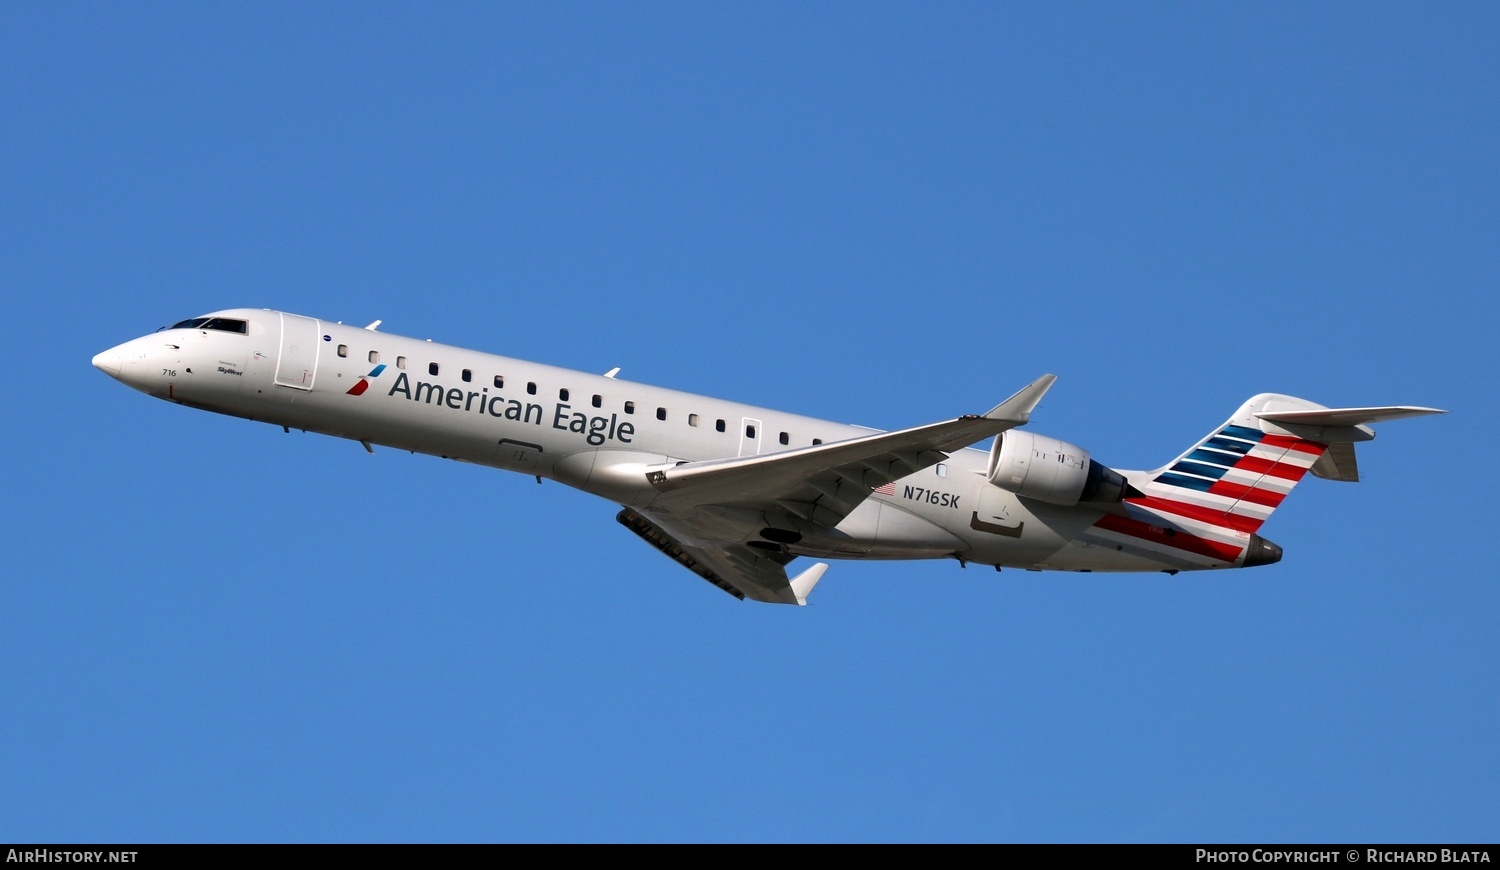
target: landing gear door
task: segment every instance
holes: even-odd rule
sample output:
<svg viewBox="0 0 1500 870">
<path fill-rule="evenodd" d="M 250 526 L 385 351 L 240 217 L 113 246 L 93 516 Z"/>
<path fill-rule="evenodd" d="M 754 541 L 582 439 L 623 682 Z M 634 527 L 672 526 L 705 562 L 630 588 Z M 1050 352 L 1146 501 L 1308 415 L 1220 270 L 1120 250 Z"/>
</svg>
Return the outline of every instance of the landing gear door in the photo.
<svg viewBox="0 0 1500 870">
<path fill-rule="evenodd" d="M 281 312 L 281 337 L 277 367 L 274 383 L 278 386 L 310 391 L 313 386 L 320 347 L 320 322 L 316 319 Z"/>
<path fill-rule="evenodd" d="M 1015 497 L 999 487 L 986 483 L 980 487 L 977 509 L 972 511 L 969 526 L 976 531 L 1009 538 L 1021 538 L 1025 524 L 1024 519 L 1013 509 Z"/>
</svg>

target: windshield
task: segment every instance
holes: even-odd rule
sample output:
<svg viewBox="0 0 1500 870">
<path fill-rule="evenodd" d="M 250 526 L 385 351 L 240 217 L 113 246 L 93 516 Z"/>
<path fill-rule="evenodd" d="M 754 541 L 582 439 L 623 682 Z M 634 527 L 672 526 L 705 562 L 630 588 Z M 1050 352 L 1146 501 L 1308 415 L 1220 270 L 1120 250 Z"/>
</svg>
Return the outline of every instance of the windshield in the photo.
<svg viewBox="0 0 1500 870">
<path fill-rule="evenodd" d="M 220 317 L 200 317 L 182 321 L 164 329 L 199 329 L 229 332 L 240 334 L 247 334 L 247 321 Z"/>
</svg>

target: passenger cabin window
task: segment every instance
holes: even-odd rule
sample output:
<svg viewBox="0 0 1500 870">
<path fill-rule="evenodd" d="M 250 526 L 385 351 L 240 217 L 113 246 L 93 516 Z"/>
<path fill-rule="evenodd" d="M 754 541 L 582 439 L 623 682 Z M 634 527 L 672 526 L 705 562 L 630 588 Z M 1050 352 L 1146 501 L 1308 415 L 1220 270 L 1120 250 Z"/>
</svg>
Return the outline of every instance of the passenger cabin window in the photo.
<svg viewBox="0 0 1500 870">
<path fill-rule="evenodd" d="M 658 420 L 665 421 L 667 418 L 667 410 L 662 407 L 658 407 L 656 411 L 656 417 Z"/>
<path fill-rule="evenodd" d="M 344 344 L 339 344 L 337 348 L 337 355 L 342 358 L 347 357 L 349 350 L 348 346 Z"/>
<path fill-rule="evenodd" d="M 403 355 L 399 355 L 396 359 L 396 364 L 398 369 L 405 369 L 407 366 L 407 358 Z"/>
<path fill-rule="evenodd" d="M 602 396 L 598 394 L 594 394 L 592 397 L 592 405 L 594 408 L 598 408 L 602 407 Z"/>
<path fill-rule="evenodd" d="M 472 382 L 472 371 L 468 369 L 463 369 L 461 372 L 461 377 L 462 381 L 467 382 Z"/>
<path fill-rule="evenodd" d="M 689 413 L 688 420 L 689 426 L 693 427 L 697 427 L 699 424 L 699 416 L 694 413 Z"/>
<path fill-rule="evenodd" d="M 947 474 L 946 464 L 940 463 L 936 465 L 936 472 L 938 477 L 942 478 L 946 478 Z"/>
<path fill-rule="evenodd" d="M 815 438 L 811 440 L 813 445 L 819 445 L 823 443 L 822 439 Z"/>
<path fill-rule="evenodd" d="M 429 375 L 436 376 L 439 372 L 439 365 L 435 362 L 431 362 L 428 367 Z"/>
<path fill-rule="evenodd" d="M 528 394 L 535 395 L 537 392 L 537 386 L 535 382 L 528 382 L 526 390 Z"/>
<path fill-rule="evenodd" d="M 566 388 L 561 388 L 559 391 L 559 400 L 564 402 L 569 401 L 570 391 Z"/>
<path fill-rule="evenodd" d="M 756 430 L 755 426 L 751 425 L 747 425 L 745 429 L 745 437 L 752 439 L 756 438 Z"/>
<path fill-rule="evenodd" d="M 635 403 L 632 401 L 626 401 L 624 404 L 624 412 L 627 414 L 633 414 L 635 410 Z"/>
<path fill-rule="evenodd" d="M 503 376 L 499 375 L 495 375 L 493 379 L 493 384 L 496 389 L 503 389 Z"/>
<path fill-rule="evenodd" d="M 789 445 L 789 433 L 782 431 L 779 436 L 779 443 L 782 445 Z"/>
<path fill-rule="evenodd" d="M 371 350 L 368 354 L 369 363 L 378 364 L 380 359 L 380 355 L 378 351 Z"/>
<path fill-rule="evenodd" d="M 721 433 L 726 431 L 726 421 L 723 419 L 717 419 L 715 425 L 716 431 L 721 432 Z"/>
</svg>

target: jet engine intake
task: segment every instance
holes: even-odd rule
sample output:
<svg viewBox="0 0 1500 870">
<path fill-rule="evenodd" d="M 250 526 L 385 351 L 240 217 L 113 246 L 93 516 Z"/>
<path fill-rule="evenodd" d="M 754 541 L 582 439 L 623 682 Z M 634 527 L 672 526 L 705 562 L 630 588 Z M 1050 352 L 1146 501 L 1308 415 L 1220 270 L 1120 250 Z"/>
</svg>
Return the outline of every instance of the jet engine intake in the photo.
<svg viewBox="0 0 1500 870">
<path fill-rule="evenodd" d="M 1081 503 L 1119 503 L 1127 493 L 1129 487 L 1121 474 L 1092 460 L 1088 452 L 1074 445 L 1027 431 L 1009 430 L 997 437 L 989 455 L 988 478 L 992 484 L 1022 496 L 1061 506 L 1072 506 Z"/>
</svg>

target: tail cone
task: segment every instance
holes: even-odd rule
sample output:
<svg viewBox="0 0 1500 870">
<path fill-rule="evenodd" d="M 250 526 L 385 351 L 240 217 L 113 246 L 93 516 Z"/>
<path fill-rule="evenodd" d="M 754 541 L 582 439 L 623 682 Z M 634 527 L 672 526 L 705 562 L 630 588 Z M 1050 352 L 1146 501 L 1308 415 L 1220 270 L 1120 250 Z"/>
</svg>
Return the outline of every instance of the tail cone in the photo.
<svg viewBox="0 0 1500 870">
<path fill-rule="evenodd" d="M 1273 564 L 1280 561 L 1283 555 L 1283 549 L 1278 545 L 1256 534 L 1251 534 L 1250 541 L 1243 563 L 1244 568 L 1262 565 Z"/>
</svg>

